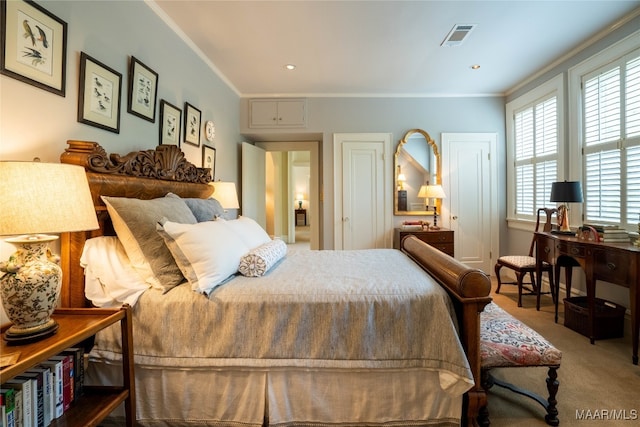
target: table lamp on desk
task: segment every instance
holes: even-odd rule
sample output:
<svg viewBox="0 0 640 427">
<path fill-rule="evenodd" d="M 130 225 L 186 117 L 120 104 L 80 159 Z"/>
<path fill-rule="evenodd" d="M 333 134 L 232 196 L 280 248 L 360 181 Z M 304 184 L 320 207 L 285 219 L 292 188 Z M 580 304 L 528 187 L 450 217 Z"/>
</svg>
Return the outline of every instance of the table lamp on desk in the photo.
<svg viewBox="0 0 640 427">
<path fill-rule="evenodd" d="M 558 216 L 559 230 L 552 231 L 555 233 L 571 235 L 576 234 L 571 231 L 569 224 L 569 212 L 568 203 L 583 203 L 581 183 L 578 181 L 564 181 L 560 182 L 554 182 L 551 187 L 550 202 L 561 202 L 562 204 L 558 209 Z"/>
</svg>

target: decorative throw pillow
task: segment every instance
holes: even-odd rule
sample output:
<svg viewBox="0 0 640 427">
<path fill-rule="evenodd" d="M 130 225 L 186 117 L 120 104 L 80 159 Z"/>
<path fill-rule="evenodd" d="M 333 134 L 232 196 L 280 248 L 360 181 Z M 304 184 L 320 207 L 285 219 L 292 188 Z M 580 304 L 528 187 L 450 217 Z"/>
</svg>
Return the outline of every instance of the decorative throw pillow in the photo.
<svg viewBox="0 0 640 427">
<path fill-rule="evenodd" d="M 161 221 L 157 226 L 158 233 L 162 236 L 178 265 L 194 291 L 200 292 L 208 295 L 213 289 L 239 270 L 240 259 L 249 249 L 239 237 L 227 226 L 225 221 L 208 221 L 195 224 L 182 224 L 169 221 Z"/>
<path fill-rule="evenodd" d="M 218 221 L 225 222 L 245 243 L 251 250 L 263 244 L 271 241 L 270 237 L 262 227 L 254 220 L 245 216 L 241 216 L 237 219 L 231 220 L 226 220 L 219 218 Z"/>
<path fill-rule="evenodd" d="M 194 198 L 183 198 L 173 193 L 169 193 L 164 197 L 177 198 L 183 200 L 192 212 L 198 222 L 209 221 L 224 216 L 224 210 L 219 201 L 213 198 L 206 199 Z"/>
<path fill-rule="evenodd" d="M 253 249 L 248 253 L 242 257 L 240 261 L 239 272 L 245 276 L 252 277 L 258 277 L 263 275 L 267 272 L 286 255 L 287 249 L 285 242 L 279 239 L 275 239 L 263 244 L 257 248 Z"/>
<path fill-rule="evenodd" d="M 172 221 L 182 223 L 193 224 L 197 222 L 191 211 L 183 200 L 171 198 L 161 198 L 146 200 L 127 198 L 102 196 L 112 220 L 115 231 L 125 250 L 134 268 L 141 276 L 144 281 L 152 286 L 165 292 L 183 282 L 184 279 L 170 251 L 156 231 L 156 223 L 165 217 Z"/>
</svg>

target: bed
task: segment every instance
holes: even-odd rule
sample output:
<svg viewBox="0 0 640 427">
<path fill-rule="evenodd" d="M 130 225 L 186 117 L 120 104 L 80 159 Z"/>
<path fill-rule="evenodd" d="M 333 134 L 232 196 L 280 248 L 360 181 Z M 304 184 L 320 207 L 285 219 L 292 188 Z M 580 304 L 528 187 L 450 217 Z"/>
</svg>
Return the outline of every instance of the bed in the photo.
<svg viewBox="0 0 640 427">
<path fill-rule="evenodd" d="M 475 424 L 479 409 L 486 404 L 486 396 L 480 385 L 479 314 L 489 301 L 490 281 L 482 271 L 471 269 L 411 236 L 402 242 L 402 250 L 386 249 L 351 251 L 288 251 L 282 242 L 266 240 L 248 219 L 227 220 L 166 218 L 185 208 L 204 205 L 213 191 L 209 171 L 190 164 L 177 146 L 159 146 L 155 149 L 111 156 L 96 142 L 70 141 L 60 161 L 85 167 L 101 229 L 61 236 L 61 259 L 64 275 L 60 305 L 70 307 L 125 303 L 133 304 L 133 325 L 137 423 L 146 426 L 399 426 Z M 127 216 L 149 212 L 163 216 L 151 238 L 163 237 L 160 247 L 138 239 L 139 246 L 148 251 L 145 268 L 163 272 L 137 289 L 129 285 L 127 269 L 139 267 L 131 252 L 123 266 L 114 267 L 112 248 L 130 244 L 120 231 L 124 223 L 134 235 L 142 226 Z M 118 383 L 121 359 L 118 328 L 109 328 L 96 336 L 86 374 L 88 383 Z M 119 295 L 111 301 L 102 301 L 92 278 L 96 271 L 116 277 Z M 168 253 L 181 273 L 178 278 L 168 275 L 162 253 Z M 225 270 L 229 255 L 245 252 L 230 277 Z M 203 250 L 202 243 L 217 240 L 224 241 L 224 246 Z M 121 426 L 122 414 L 115 413 L 108 421 Z M 201 287 L 215 276 L 215 287 Z"/>
</svg>

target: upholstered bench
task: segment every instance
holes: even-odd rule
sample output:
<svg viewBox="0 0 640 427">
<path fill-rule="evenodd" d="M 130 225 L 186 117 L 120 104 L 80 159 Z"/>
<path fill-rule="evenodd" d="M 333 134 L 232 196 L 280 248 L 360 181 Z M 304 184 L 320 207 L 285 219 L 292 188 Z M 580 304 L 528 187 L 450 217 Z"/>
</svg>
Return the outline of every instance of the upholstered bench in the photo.
<svg viewBox="0 0 640 427">
<path fill-rule="evenodd" d="M 494 385 L 506 388 L 516 393 L 532 398 L 544 407 L 546 411 L 545 420 L 549 425 L 555 426 L 559 425 L 556 396 L 559 384 L 557 380 L 557 370 L 560 366 L 562 353 L 541 335 L 512 316 L 493 302 L 486 306 L 481 315 L 480 348 L 481 360 L 482 386 L 487 392 Z M 548 367 L 548 377 L 546 381 L 549 397 L 545 400 L 539 395 L 494 378 L 490 373 L 491 369 L 512 367 Z M 480 425 L 486 426 L 490 425 L 488 407 L 481 409 L 478 419 Z"/>
</svg>

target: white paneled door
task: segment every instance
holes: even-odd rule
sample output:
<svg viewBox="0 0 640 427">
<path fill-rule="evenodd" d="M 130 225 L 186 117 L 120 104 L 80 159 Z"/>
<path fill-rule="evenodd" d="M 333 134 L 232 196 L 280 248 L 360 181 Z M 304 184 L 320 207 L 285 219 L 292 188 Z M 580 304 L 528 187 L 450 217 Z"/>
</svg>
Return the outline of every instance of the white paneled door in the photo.
<svg viewBox="0 0 640 427">
<path fill-rule="evenodd" d="M 454 231 L 454 243 L 456 259 L 471 267 L 480 269 L 489 275 L 493 272 L 491 253 L 497 253 L 498 236 L 496 167 L 491 154 L 496 151 L 497 135 L 493 133 L 442 133 L 442 184 L 447 196 L 443 201 L 443 219 L 446 226 Z"/>
<path fill-rule="evenodd" d="M 335 249 L 349 250 L 354 249 L 385 248 L 390 246 L 392 201 L 390 156 L 391 134 L 368 134 L 334 134 L 335 210 Z"/>
</svg>

